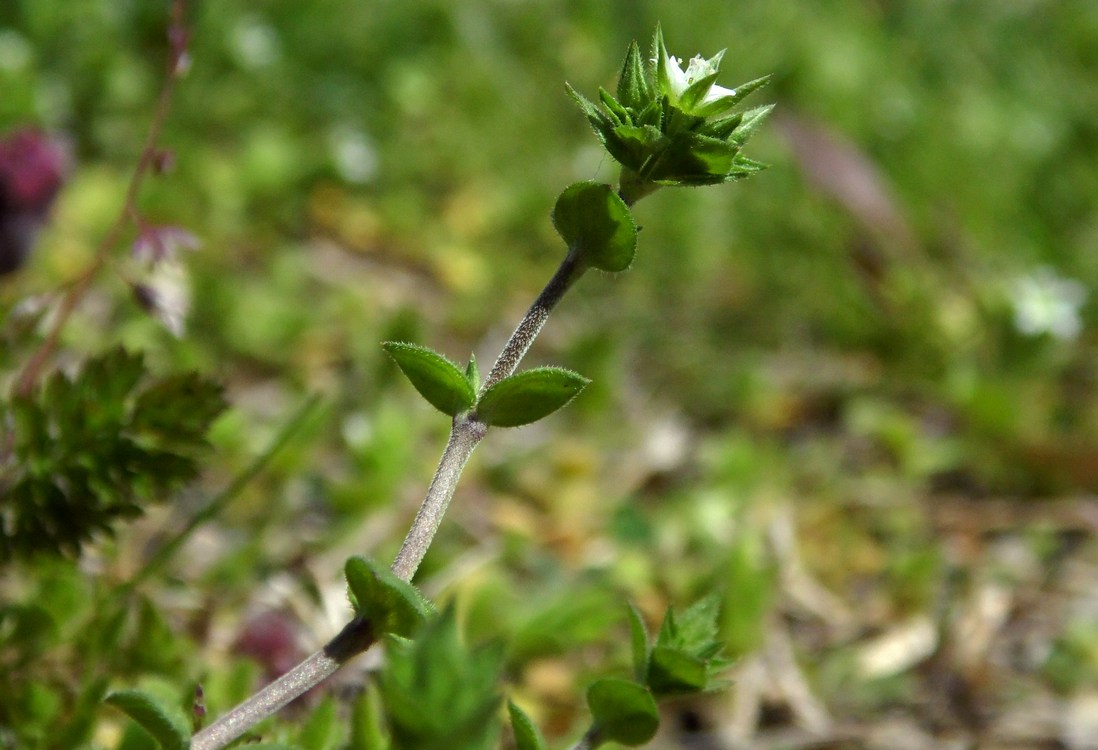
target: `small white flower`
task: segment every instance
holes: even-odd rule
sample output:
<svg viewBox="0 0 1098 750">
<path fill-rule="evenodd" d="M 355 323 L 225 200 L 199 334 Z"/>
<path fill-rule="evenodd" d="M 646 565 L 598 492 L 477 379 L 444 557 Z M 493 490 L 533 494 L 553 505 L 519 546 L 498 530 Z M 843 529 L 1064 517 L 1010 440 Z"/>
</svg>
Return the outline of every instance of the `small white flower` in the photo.
<svg viewBox="0 0 1098 750">
<path fill-rule="evenodd" d="M 668 94 L 671 104 L 677 104 L 685 90 L 697 81 L 716 73 L 723 53 L 719 54 L 707 60 L 698 54 L 689 60 L 684 71 L 681 60 L 674 56 L 668 56 L 664 67 L 670 90 Z M 712 84 L 698 106 L 702 106 L 725 97 L 735 95 L 735 90 Z"/>
<path fill-rule="evenodd" d="M 1011 288 L 1016 328 L 1025 335 L 1035 336 L 1047 333 L 1060 340 L 1074 340 L 1083 328 L 1079 312 L 1087 297 L 1087 290 L 1080 281 L 1060 277 L 1049 267 L 1041 266 L 1031 275 L 1016 280 Z"/>
</svg>

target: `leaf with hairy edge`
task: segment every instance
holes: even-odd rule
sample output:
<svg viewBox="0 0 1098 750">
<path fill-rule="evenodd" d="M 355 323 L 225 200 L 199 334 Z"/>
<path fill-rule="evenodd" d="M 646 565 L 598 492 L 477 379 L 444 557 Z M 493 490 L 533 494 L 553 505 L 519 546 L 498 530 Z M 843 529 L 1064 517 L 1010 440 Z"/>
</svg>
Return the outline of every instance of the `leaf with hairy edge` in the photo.
<svg viewBox="0 0 1098 750">
<path fill-rule="evenodd" d="M 155 699 L 147 693 L 136 690 L 126 690 L 113 693 L 105 698 L 106 703 L 117 708 L 125 713 L 143 728 L 166 750 L 186 750 L 190 744 L 190 731 Z"/>
<path fill-rule="evenodd" d="M 407 637 L 416 631 L 422 623 L 434 615 L 434 608 L 413 585 L 400 579 L 387 568 L 372 561 L 359 557 L 352 557 L 345 563 L 345 574 L 356 612 L 369 617 L 377 633 L 392 633 Z"/>
<path fill-rule="evenodd" d="M 469 409 L 475 401 L 476 393 L 465 374 L 458 366 L 440 354 L 426 347 L 404 342 L 386 342 L 383 346 L 415 388 L 430 404 L 443 413 L 452 416 Z"/>
<path fill-rule="evenodd" d="M 590 381 L 577 373 L 558 367 L 540 367 L 513 375 L 500 381 L 487 390 L 477 403 L 475 415 L 478 420 L 490 426 L 509 427 L 525 425 L 539 420 L 563 407 L 583 389 Z"/>
<path fill-rule="evenodd" d="M 593 181 L 574 183 L 564 190 L 558 198 L 552 214 L 553 223 L 557 231 L 571 249 L 593 267 L 610 272 L 624 271 L 632 263 L 637 243 L 637 226 L 629 208 L 611 186 Z"/>
<path fill-rule="evenodd" d="M 651 90 L 637 43 L 633 41 L 630 45 L 620 73 L 617 89 L 617 99 L 627 108 L 639 111 L 645 107 L 652 97 Z"/>
</svg>

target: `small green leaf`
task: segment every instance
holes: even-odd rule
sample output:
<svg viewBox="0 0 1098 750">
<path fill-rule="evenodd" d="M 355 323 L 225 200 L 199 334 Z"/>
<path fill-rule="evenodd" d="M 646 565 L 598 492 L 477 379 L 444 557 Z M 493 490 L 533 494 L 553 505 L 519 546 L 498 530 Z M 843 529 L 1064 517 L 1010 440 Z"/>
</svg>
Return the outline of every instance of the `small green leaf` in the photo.
<svg viewBox="0 0 1098 750">
<path fill-rule="evenodd" d="M 587 702 L 595 723 L 603 738 L 630 746 L 636 746 L 647 742 L 654 736 L 659 724 L 658 710 L 652 694 L 641 685 L 627 680 L 609 678 L 596 681 L 588 690 Z"/>
<path fill-rule="evenodd" d="M 652 97 L 651 89 L 645 71 L 638 44 L 634 40 L 630 45 L 622 67 L 617 88 L 617 98 L 623 106 L 638 112 L 647 106 Z"/>
<path fill-rule="evenodd" d="M 486 391 L 476 405 L 476 419 L 491 426 L 510 427 L 528 424 L 539 420 L 564 406 L 582 390 L 590 381 L 577 373 L 558 367 L 541 367 L 525 371 L 501 380 Z"/>
<path fill-rule="evenodd" d="M 611 137 L 615 125 L 612 120 L 593 103 L 581 94 L 570 85 L 566 83 L 566 90 L 581 109 L 591 125 L 594 132 L 603 145 L 609 147 L 608 141 Z"/>
<path fill-rule="evenodd" d="M 516 750 L 547 750 L 547 745 L 539 730 L 526 713 L 513 702 L 508 700 L 508 706 L 515 743 Z"/>
<path fill-rule="evenodd" d="M 393 633 L 403 636 L 410 636 L 421 624 L 434 615 L 434 607 L 411 584 L 400 579 L 387 568 L 365 558 L 353 557 L 346 562 L 345 575 L 354 603 L 356 612 L 369 617 L 377 633 Z"/>
<path fill-rule="evenodd" d="M 743 118 L 742 122 L 729 139 L 733 143 L 739 146 L 743 146 L 754 132 L 768 116 L 773 109 L 775 105 L 769 104 L 747 110 L 743 113 Z"/>
<path fill-rule="evenodd" d="M 579 254 L 590 266 L 611 272 L 624 271 L 632 262 L 637 244 L 637 227 L 629 208 L 610 185 L 589 181 L 574 184 L 565 189 L 558 198 L 552 216 L 555 227 L 570 249 Z"/>
<path fill-rule="evenodd" d="M 720 594 L 714 593 L 700 600 L 678 615 L 669 609 L 666 615 L 650 657 L 646 683 L 656 695 L 686 694 L 714 690 L 724 685 L 715 676 L 732 662 L 720 655 L 725 645 L 718 638 L 718 620 L 721 602 Z"/>
<path fill-rule="evenodd" d="M 379 691 L 375 683 L 368 681 L 365 685 L 363 691 L 352 705 L 350 723 L 350 737 L 346 750 L 390 750 L 383 729 L 382 709 Z"/>
<path fill-rule="evenodd" d="M 480 381 L 480 375 L 478 366 L 476 360 L 475 355 L 471 355 L 465 371 L 465 376 L 471 387 L 473 388 L 474 392 L 479 389 Z"/>
<path fill-rule="evenodd" d="M 180 721 L 178 717 L 167 710 L 155 699 L 147 693 L 136 690 L 126 690 L 112 693 L 104 700 L 108 704 L 114 706 L 128 715 L 143 728 L 166 750 L 186 750 L 190 744 L 190 732 Z"/>
<path fill-rule="evenodd" d="M 715 71 L 709 75 L 702 77 L 687 87 L 680 96 L 678 107 L 683 111 L 698 116 L 704 116 L 695 109 L 715 83 L 719 73 Z"/>
<path fill-rule="evenodd" d="M 297 736 L 297 744 L 301 747 L 310 750 L 334 750 L 339 743 L 340 735 L 338 726 L 341 721 L 336 712 L 336 704 L 333 698 L 330 696 L 315 708 L 302 725 Z"/>
<path fill-rule="evenodd" d="M 614 121 L 615 126 L 619 126 L 631 123 L 631 117 L 627 110 L 611 95 L 604 89 L 600 86 L 599 91 L 599 98 L 609 112 L 611 117 Z"/>
<path fill-rule="evenodd" d="M 706 689 L 708 680 L 707 668 L 704 661 L 680 649 L 663 646 L 655 646 L 652 651 L 648 668 L 647 684 L 655 695 L 669 695 L 701 692 Z"/>
<path fill-rule="evenodd" d="M 769 83 L 772 77 L 768 75 L 737 86 L 730 95 L 717 99 L 702 107 L 696 108 L 695 113 L 701 116 L 709 116 L 726 111 L 755 91 Z"/>
<path fill-rule="evenodd" d="M 386 342 L 383 346 L 420 394 L 433 406 L 447 415 L 453 416 L 470 408 L 476 400 L 476 392 L 460 368 L 448 359 L 427 347 L 401 342 Z"/>
<path fill-rule="evenodd" d="M 386 644 L 387 662 L 377 681 L 383 699 L 393 747 L 402 750 L 487 750 L 494 747 L 499 730 L 498 712 L 499 702 L 498 689 L 503 650 L 495 645 L 473 648 L 466 647 L 460 636 L 452 605 L 421 629 L 414 641 L 390 638 Z"/>
<path fill-rule="evenodd" d="M 631 632 L 631 644 L 635 679 L 641 682 L 645 680 L 648 670 L 649 650 L 647 630 L 642 617 L 635 607 L 631 603 L 628 608 Z"/>
</svg>

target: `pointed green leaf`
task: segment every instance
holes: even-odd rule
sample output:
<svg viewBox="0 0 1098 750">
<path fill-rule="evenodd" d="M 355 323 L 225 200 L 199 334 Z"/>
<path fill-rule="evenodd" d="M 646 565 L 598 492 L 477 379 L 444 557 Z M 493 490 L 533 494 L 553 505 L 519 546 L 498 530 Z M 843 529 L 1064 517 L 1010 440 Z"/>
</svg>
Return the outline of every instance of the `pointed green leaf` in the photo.
<svg viewBox="0 0 1098 750">
<path fill-rule="evenodd" d="M 165 750 L 186 750 L 190 744 L 190 733 L 186 726 L 180 722 L 180 718 L 168 710 L 149 694 L 136 690 L 125 690 L 112 693 L 104 701 L 125 713 L 149 733 L 160 745 Z"/>
<path fill-rule="evenodd" d="M 367 681 L 362 692 L 354 702 L 351 709 L 350 726 L 350 738 L 346 750 L 390 750 L 383 729 L 382 709 L 379 691 L 374 681 Z"/>
<path fill-rule="evenodd" d="M 615 127 L 631 123 L 631 118 L 628 112 L 622 106 L 619 102 L 604 89 L 600 86 L 599 91 L 600 99 L 609 112 L 611 117 L 614 121 Z"/>
<path fill-rule="evenodd" d="M 434 609 L 430 602 L 411 584 L 400 579 L 387 568 L 365 558 L 353 557 L 346 562 L 345 573 L 356 613 L 369 617 L 377 633 L 393 633 L 403 636 L 408 636 L 417 630 L 421 624 L 434 615 Z"/>
<path fill-rule="evenodd" d="M 335 750 L 340 739 L 342 719 L 336 714 L 336 703 L 333 697 L 329 696 L 318 706 L 314 708 L 299 730 L 296 741 L 298 746 L 310 750 Z"/>
<path fill-rule="evenodd" d="M 609 117 L 592 102 L 581 94 L 570 85 L 566 83 L 566 90 L 573 99 L 579 106 L 589 121 L 598 139 L 605 145 L 611 137 L 615 125 Z"/>
<path fill-rule="evenodd" d="M 637 42 L 633 40 L 628 50 L 619 77 L 617 89 L 617 97 L 623 106 L 634 111 L 639 111 L 646 106 L 652 97 L 651 88 L 644 69 L 644 65 Z"/>
<path fill-rule="evenodd" d="M 769 83 L 772 78 L 771 74 L 740 85 L 734 89 L 732 94 L 715 100 L 696 110 L 696 114 L 703 116 L 709 116 L 725 111 L 734 106 L 755 91 Z"/>
<path fill-rule="evenodd" d="M 609 272 L 623 271 L 628 268 L 634 257 L 637 240 L 637 227 L 631 211 L 610 185 L 591 181 L 572 184 L 561 193 L 553 210 L 552 219 L 556 230 L 572 250 L 591 266 Z"/>
<path fill-rule="evenodd" d="M 597 681 L 588 689 L 587 702 L 596 726 L 603 738 L 630 746 L 642 745 L 654 736 L 659 724 L 658 709 L 651 693 L 641 685 L 627 680 L 609 678 Z"/>
<path fill-rule="evenodd" d="M 725 181 L 723 177 L 733 169 L 735 157 L 739 149 L 738 145 L 694 133 L 683 133 L 674 138 L 670 144 L 650 170 L 648 175 L 649 179 L 670 184 L 713 184 Z"/>
<path fill-rule="evenodd" d="M 561 408 L 579 393 L 590 381 L 577 373 L 558 367 L 541 367 L 515 374 L 496 383 L 483 394 L 476 407 L 476 419 L 491 426 L 512 427 L 531 423 L 539 420 Z"/>
<path fill-rule="evenodd" d="M 628 608 L 631 632 L 631 643 L 635 680 L 643 682 L 647 676 L 649 656 L 648 635 L 642 616 L 631 603 Z"/>
<path fill-rule="evenodd" d="M 382 345 L 420 394 L 433 406 L 444 413 L 453 416 L 470 408 L 476 400 L 476 392 L 460 368 L 445 357 L 426 347 L 404 342 L 387 342 Z"/>
<path fill-rule="evenodd" d="M 729 137 L 742 122 L 743 118 L 742 112 L 705 123 L 697 132 L 701 135 L 723 140 Z"/>
<path fill-rule="evenodd" d="M 655 695 L 689 694 L 704 691 L 708 683 L 708 674 L 704 660 L 691 655 L 685 651 L 677 648 L 657 645 L 652 649 L 646 683 Z"/>
<path fill-rule="evenodd" d="M 680 646 L 692 651 L 707 646 L 716 639 L 719 629 L 719 617 L 721 605 L 721 597 L 719 593 L 714 592 L 697 601 L 684 611 L 673 617 L 670 613 L 665 620 L 665 626 L 668 626 L 667 632 L 661 629 L 659 644 Z"/>
<path fill-rule="evenodd" d="M 471 387 L 473 388 L 474 392 L 479 389 L 480 381 L 480 374 L 475 355 L 471 355 L 465 371 L 465 376 Z"/>
<path fill-rule="evenodd" d="M 712 87 L 718 77 L 719 73 L 715 71 L 709 75 L 702 77 L 687 87 L 685 91 L 681 94 L 679 101 L 679 106 L 683 111 L 701 116 L 701 112 L 696 112 L 695 109 Z"/>
<path fill-rule="evenodd" d="M 386 645 L 387 663 L 377 680 L 384 702 L 393 747 L 403 750 L 430 750 L 437 747 L 458 750 L 484 750 L 494 746 L 499 729 L 498 713 L 499 703 L 498 689 L 503 648 L 495 646 L 469 648 L 462 643 L 452 604 L 424 627 L 413 641 L 390 639 Z"/>
<path fill-rule="evenodd" d="M 743 146 L 754 132 L 762 123 L 773 109 L 775 105 L 771 104 L 749 109 L 743 113 L 743 120 L 741 124 L 734 132 L 729 140 L 739 146 Z"/>
<path fill-rule="evenodd" d="M 673 91 L 667 73 L 667 67 L 669 63 L 669 58 L 663 37 L 661 25 L 657 24 L 656 29 L 654 33 L 650 58 L 654 67 L 653 79 L 656 81 L 656 90 L 666 98 Z"/>
<path fill-rule="evenodd" d="M 508 706 L 515 743 L 516 750 L 547 750 L 547 745 L 539 730 L 526 713 L 513 702 L 508 700 Z"/>
</svg>

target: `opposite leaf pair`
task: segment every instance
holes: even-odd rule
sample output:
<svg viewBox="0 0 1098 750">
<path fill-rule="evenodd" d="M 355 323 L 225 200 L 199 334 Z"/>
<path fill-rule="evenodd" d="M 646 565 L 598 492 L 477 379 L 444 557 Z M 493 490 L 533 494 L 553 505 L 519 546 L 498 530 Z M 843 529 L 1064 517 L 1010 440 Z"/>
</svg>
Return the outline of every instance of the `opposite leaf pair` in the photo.
<svg viewBox="0 0 1098 750">
<path fill-rule="evenodd" d="M 510 427 L 528 424 L 539 420 L 564 406 L 588 384 L 589 380 L 574 372 L 560 367 L 540 367 L 525 371 L 500 380 L 478 396 L 479 374 L 474 357 L 463 371 L 459 366 L 442 355 L 426 347 L 405 342 L 387 342 L 383 346 L 421 395 L 438 410 L 453 417 L 467 413 L 471 419 L 489 426 Z"/>
</svg>

